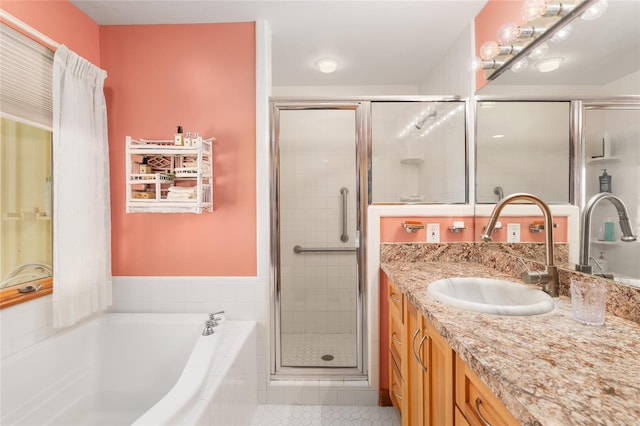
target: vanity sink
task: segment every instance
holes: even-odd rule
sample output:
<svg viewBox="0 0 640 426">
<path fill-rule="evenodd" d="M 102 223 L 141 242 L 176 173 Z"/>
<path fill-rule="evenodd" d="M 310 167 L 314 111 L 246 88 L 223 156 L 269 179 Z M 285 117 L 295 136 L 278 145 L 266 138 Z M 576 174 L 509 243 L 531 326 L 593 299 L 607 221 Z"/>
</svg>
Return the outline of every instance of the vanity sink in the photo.
<svg viewBox="0 0 640 426">
<path fill-rule="evenodd" d="M 427 286 L 427 294 L 432 298 L 444 304 L 462 309 L 498 315 L 525 316 L 542 314 L 552 311 L 555 307 L 555 301 L 550 295 L 536 288 L 510 281 L 486 278 L 468 277 L 439 279 Z"/>
</svg>

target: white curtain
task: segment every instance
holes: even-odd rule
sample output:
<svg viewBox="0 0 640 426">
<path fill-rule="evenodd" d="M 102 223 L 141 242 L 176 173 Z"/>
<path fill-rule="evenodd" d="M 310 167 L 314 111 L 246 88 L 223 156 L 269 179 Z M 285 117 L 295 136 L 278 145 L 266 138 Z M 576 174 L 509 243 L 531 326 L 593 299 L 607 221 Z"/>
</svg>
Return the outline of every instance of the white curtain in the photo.
<svg viewBox="0 0 640 426">
<path fill-rule="evenodd" d="M 60 46 L 54 56 L 53 85 L 53 232 L 53 325 L 57 328 L 66 327 L 94 313 L 102 311 L 111 304 L 111 244 L 109 162 L 107 134 L 106 107 L 103 88 L 106 72 L 82 58 L 64 46 Z"/>
</svg>

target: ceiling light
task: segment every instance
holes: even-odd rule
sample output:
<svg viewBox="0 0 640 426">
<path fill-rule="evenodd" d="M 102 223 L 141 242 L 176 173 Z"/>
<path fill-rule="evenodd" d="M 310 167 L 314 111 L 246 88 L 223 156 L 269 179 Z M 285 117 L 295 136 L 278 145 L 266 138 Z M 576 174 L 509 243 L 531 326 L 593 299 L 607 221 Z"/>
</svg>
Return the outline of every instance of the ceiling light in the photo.
<svg viewBox="0 0 640 426">
<path fill-rule="evenodd" d="M 584 20 L 589 21 L 594 20 L 600 17 L 606 10 L 608 6 L 608 0 L 599 0 L 586 10 L 582 13 L 581 18 Z"/>
<path fill-rule="evenodd" d="M 564 59 L 560 57 L 556 57 L 552 58 L 549 58 L 541 61 L 535 64 L 536 68 L 541 72 L 551 72 L 557 70 L 560 66 L 563 63 Z"/>
<path fill-rule="evenodd" d="M 317 60 L 315 64 L 319 71 L 323 73 L 332 73 L 336 71 L 339 65 L 339 61 L 334 58 L 322 58 Z"/>
</svg>

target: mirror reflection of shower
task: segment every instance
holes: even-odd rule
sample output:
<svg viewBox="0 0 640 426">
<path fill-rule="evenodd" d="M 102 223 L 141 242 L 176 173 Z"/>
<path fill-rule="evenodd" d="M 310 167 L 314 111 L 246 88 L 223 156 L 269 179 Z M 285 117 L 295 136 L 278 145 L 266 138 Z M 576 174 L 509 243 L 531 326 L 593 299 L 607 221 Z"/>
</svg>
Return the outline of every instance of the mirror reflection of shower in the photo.
<svg viewBox="0 0 640 426">
<path fill-rule="evenodd" d="M 374 101 L 371 106 L 372 118 L 371 122 L 372 168 L 371 176 L 372 203 L 423 203 L 430 202 L 459 203 L 465 201 L 465 159 L 466 155 L 465 142 L 465 101 L 400 101 L 392 102 Z"/>
</svg>

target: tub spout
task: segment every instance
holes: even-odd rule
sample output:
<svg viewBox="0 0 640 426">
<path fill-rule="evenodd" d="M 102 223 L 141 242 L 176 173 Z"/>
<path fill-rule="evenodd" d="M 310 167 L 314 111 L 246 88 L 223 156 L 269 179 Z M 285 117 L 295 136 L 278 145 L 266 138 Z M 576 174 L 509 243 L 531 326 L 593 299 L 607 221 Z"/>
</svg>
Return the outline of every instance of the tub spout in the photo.
<svg viewBox="0 0 640 426">
<path fill-rule="evenodd" d="M 218 322 L 214 320 L 206 320 L 205 323 L 202 333 L 203 336 L 207 336 L 215 333 L 214 329 L 218 324 Z"/>
</svg>

